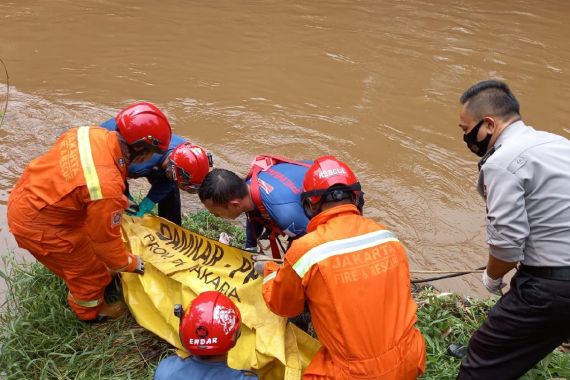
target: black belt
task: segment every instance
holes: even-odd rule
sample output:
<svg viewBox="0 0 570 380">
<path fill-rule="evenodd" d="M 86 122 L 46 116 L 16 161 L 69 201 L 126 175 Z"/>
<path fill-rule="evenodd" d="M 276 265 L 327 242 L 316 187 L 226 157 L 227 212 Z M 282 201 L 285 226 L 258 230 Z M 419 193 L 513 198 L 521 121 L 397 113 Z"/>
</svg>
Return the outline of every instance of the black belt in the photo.
<svg viewBox="0 0 570 380">
<path fill-rule="evenodd" d="M 558 267 L 543 267 L 529 266 L 521 264 L 519 267 L 519 271 L 527 273 L 537 277 L 554 280 L 570 281 L 570 266 Z"/>
</svg>

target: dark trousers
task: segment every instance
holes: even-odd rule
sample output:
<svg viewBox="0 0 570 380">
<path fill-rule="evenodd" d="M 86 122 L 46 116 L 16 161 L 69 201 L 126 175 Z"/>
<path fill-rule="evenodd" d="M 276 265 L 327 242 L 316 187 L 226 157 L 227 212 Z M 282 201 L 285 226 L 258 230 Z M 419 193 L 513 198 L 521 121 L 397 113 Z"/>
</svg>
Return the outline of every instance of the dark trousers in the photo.
<svg viewBox="0 0 570 380">
<path fill-rule="evenodd" d="M 180 192 L 178 188 L 177 188 L 172 191 L 164 198 L 158 203 L 158 215 L 180 226 L 181 226 L 181 205 Z"/>
<path fill-rule="evenodd" d="M 467 355 L 461 365 L 458 379 L 494 379 L 499 380 L 518 379 L 570 336 L 570 281 L 560 281 L 541 278 L 520 271 L 512 278 L 509 292 L 500 298 L 496 305 L 492 307 L 486 320 L 470 339 Z"/>
</svg>

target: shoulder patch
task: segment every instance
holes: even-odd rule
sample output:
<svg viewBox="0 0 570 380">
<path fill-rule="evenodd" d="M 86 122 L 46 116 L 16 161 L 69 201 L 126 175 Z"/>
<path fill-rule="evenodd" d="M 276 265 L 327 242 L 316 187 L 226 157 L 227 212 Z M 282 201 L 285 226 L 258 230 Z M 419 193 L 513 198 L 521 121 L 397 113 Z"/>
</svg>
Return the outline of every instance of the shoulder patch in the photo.
<svg viewBox="0 0 570 380">
<path fill-rule="evenodd" d="M 111 227 L 116 227 L 121 225 L 122 223 L 122 216 L 123 212 L 122 210 L 118 210 L 118 211 L 113 212 L 111 216 Z"/>
<path fill-rule="evenodd" d="M 527 161 L 525 157 L 521 156 L 518 157 L 508 165 L 507 170 L 511 172 L 511 173 L 515 173 L 526 164 Z"/>
</svg>

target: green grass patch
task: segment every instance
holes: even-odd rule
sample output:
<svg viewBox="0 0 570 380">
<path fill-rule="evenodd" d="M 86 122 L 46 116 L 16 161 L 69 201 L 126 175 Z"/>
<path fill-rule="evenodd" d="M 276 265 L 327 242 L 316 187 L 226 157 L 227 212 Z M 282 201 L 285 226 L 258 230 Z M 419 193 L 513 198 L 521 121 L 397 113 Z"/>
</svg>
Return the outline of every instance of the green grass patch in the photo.
<svg viewBox="0 0 570 380">
<path fill-rule="evenodd" d="M 208 211 L 204 210 L 183 217 L 182 224 L 185 228 L 217 241 L 222 231 L 228 234 L 230 238 L 230 245 L 235 247 L 242 248 L 245 241 L 245 232 L 243 228 L 221 218 L 216 217 Z"/>
<path fill-rule="evenodd" d="M 78 320 L 68 307 L 66 299 L 67 291 L 64 282 L 39 263 L 23 264 L 16 263 L 12 258 L 4 257 L 4 270 L 0 270 L 0 275 L 7 283 L 6 299 L 0 307 L 0 379 L 152 379 L 156 365 L 162 356 L 173 352 L 169 344 L 139 326 L 130 315 L 101 324 L 87 324 Z M 241 246 L 245 237 L 243 229 L 216 217 L 205 210 L 183 218 L 184 227 L 215 239 L 224 231 L 230 236 L 232 245 Z"/>
<path fill-rule="evenodd" d="M 463 345 L 467 345 L 470 337 L 486 318 L 488 311 L 495 303 L 496 299 L 477 300 L 467 299 L 452 294 L 448 295 L 442 295 L 428 287 L 416 294 L 416 300 L 418 304 L 418 326 L 426 339 L 427 349 L 427 371 L 423 378 L 428 379 L 455 379 L 459 370 L 460 360 L 447 355 L 447 348 L 450 343 L 457 343 Z M 520 379 L 527 380 L 550 379 L 555 378 L 570 379 L 570 354 L 556 350 Z"/>
<path fill-rule="evenodd" d="M 230 245 L 234 247 L 241 248 L 243 247 L 245 240 L 245 230 L 241 227 L 227 220 L 215 216 L 207 210 L 202 210 L 194 213 L 183 215 L 182 220 L 182 226 L 187 229 L 202 235 L 211 239 L 218 240 L 222 232 L 225 232 L 230 237 Z M 134 199 L 136 203 L 140 203 L 144 196 L 140 191 L 136 194 L 134 194 Z M 158 215 L 158 205 L 153 208 L 150 213 L 154 215 Z"/>
<path fill-rule="evenodd" d="M 156 364 L 169 345 L 136 324 L 133 318 L 129 315 L 114 321 L 98 324 L 87 324 L 78 320 L 67 306 L 66 296 L 67 290 L 63 282 L 42 265 L 36 262 L 29 264 L 18 264 L 10 260 L 5 260 L 6 270 L 0 271 L 0 275 L 7 283 L 6 299 L 0 310 L 0 378 L 11 379 L 152 379 Z"/>
<path fill-rule="evenodd" d="M 131 316 L 97 325 L 86 324 L 78 320 L 67 306 L 66 296 L 67 290 L 62 281 L 37 262 L 29 264 L 19 264 L 5 257 L 5 268 L 0 274 L 7 284 L 6 300 L 0 307 L 0 379 L 152 379 L 156 365 L 161 357 L 173 352 L 169 344 L 137 325 Z M 419 326 L 427 342 L 428 364 L 425 379 L 456 379 L 460 361 L 446 354 L 447 346 L 451 343 L 467 344 L 472 333 L 482 323 L 495 300 L 472 300 L 453 295 L 441 295 L 429 287 L 417 292 Z M 184 217 L 183 225 L 187 228 L 216 240 L 222 231 L 230 234 L 232 246 L 243 245 L 244 233 L 242 228 L 226 221 L 215 217 L 207 211 L 203 211 Z M 570 379 L 570 354 L 555 351 L 521 379 L 527 380 L 559 378 Z"/>
</svg>

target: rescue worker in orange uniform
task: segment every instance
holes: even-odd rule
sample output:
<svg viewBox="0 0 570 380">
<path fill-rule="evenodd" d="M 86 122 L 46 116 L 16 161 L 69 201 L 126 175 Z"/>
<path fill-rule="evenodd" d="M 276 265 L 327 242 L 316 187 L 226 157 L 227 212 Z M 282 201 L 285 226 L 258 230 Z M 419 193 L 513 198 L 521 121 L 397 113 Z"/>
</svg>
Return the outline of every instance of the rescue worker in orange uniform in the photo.
<svg viewBox="0 0 570 380">
<path fill-rule="evenodd" d="M 171 137 L 171 128 L 166 116 L 151 103 L 137 103 L 121 111 L 118 116 L 119 123 L 118 132 L 111 132 L 99 127 L 83 127 L 70 129 L 61 136 L 52 148 L 29 164 L 12 191 L 8 201 L 8 224 L 19 246 L 30 251 L 36 259 L 65 281 L 69 291 L 67 299 L 70 306 L 79 319 L 97 322 L 120 315 L 124 310 L 122 303 L 105 304 L 104 299 L 104 289 L 112 281 L 112 274 L 122 271 L 144 274 L 144 264 L 140 257 L 132 255 L 123 244 L 120 230 L 123 212 L 130 203 L 124 194 L 127 171 L 129 164 L 146 160 L 154 153 L 164 152 L 168 147 Z"/>
<path fill-rule="evenodd" d="M 412 297 L 408 262 L 404 248 L 394 234 L 372 220 L 362 217 L 356 206 L 361 188 L 355 175 L 347 165 L 332 156 L 325 156 L 317 159 L 307 171 L 303 184 L 302 203 L 309 220 L 306 235 L 294 241 L 285 256 L 283 265 L 265 261 L 258 255 L 255 266 L 258 271 L 264 270 L 263 296 L 270 310 L 283 317 L 292 317 L 302 312 L 307 303 L 315 329 L 322 346 L 304 373 L 304 379 L 415 379 L 425 371 L 425 342 L 419 330 L 415 327 L 417 307 Z"/>
</svg>

